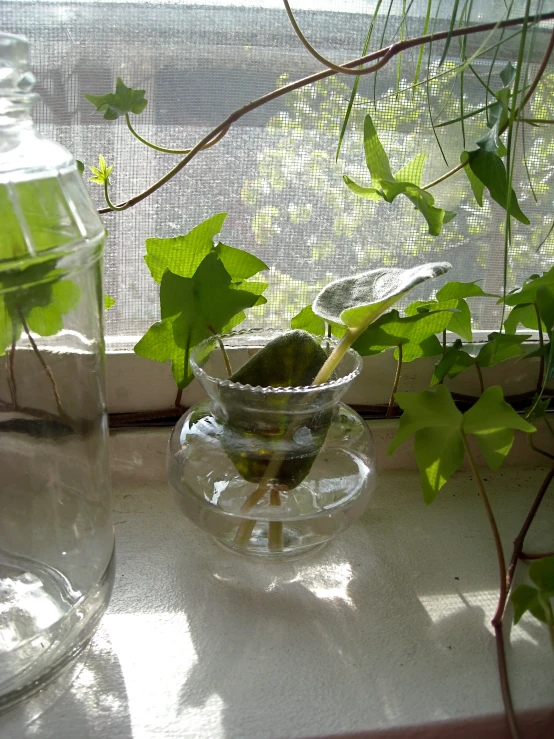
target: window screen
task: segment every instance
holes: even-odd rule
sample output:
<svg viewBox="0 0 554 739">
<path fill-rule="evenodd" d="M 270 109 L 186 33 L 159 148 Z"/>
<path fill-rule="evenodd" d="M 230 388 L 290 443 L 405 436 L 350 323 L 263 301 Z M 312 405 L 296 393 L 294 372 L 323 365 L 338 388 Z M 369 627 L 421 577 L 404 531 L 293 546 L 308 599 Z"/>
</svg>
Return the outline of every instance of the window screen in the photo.
<svg viewBox="0 0 554 739">
<path fill-rule="evenodd" d="M 485 112 L 456 123 L 441 125 L 460 117 L 460 76 L 449 74 L 412 88 L 420 50 L 406 52 L 376 75 L 362 78 L 340 157 L 335 161 L 339 133 L 353 85 L 353 77 L 337 76 L 285 96 L 243 117 L 217 145 L 195 158 L 176 178 L 153 196 L 128 211 L 104 216 L 107 232 L 104 288 L 117 301 L 106 317 L 108 336 L 138 336 L 158 317 L 157 290 L 143 259 L 145 238 L 180 235 L 216 212 L 228 212 L 221 240 L 255 253 L 270 266 L 268 304 L 254 310 L 249 323 L 284 325 L 331 279 L 380 266 L 410 266 L 419 262 L 446 259 L 453 264 L 452 280 L 479 280 L 488 292 L 500 292 L 503 282 L 505 212 L 486 196 L 482 209 L 476 204 L 463 171 L 432 189 L 438 206 L 458 213 L 437 238 L 429 235 L 423 218 L 404 197 L 390 204 L 365 200 L 349 191 L 343 181 L 344 173 L 363 185 L 371 185 L 363 150 L 363 120 L 370 112 L 395 172 L 421 151 L 427 155 L 422 180 L 430 183 L 458 163 L 464 133 L 468 150 L 486 131 Z M 1 0 L 0 19 L 3 30 L 26 35 L 32 43 L 32 58 L 41 98 L 35 117 L 45 136 L 57 139 L 88 165 L 96 165 L 100 152 L 113 167 L 111 198 L 117 203 L 145 189 L 179 160 L 143 147 L 127 130 L 123 121 L 105 121 L 82 96 L 113 91 L 117 76 L 130 86 L 146 89 L 147 109 L 132 121 L 139 133 L 162 147 L 191 146 L 235 109 L 280 85 L 322 69 L 304 49 L 289 24 L 281 2 L 220 2 L 83 0 L 68 2 Z M 508 269 L 509 286 L 552 262 L 554 237 L 548 235 L 552 225 L 552 126 L 520 126 L 515 183 L 519 204 L 533 226 L 514 222 Z M 305 35 L 326 56 L 340 62 L 359 57 L 377 1 L 371 0 L 298 1 L 292 4 Z M 515 37 L 498 51 L 493 75 L 488 76 L 493 50 L 477 59 L 463 77 L 464 111 L 472 111 L 486 104 L 484 83 L 495 90 L 502 86 L 499 73 L 509 60 L 516 61 L 519 37 Z M 414 0 L 408 21 L 402 25 L 403 2 L 383 0 L 373 33 L 370 49 L 422 32 L 428 0 Z M 443 44 L 425 47 L 418 79 L 443 73 L 459 64 L 460 48 L 457 38 L 439 70 Z M 547 74 L 528 112 L 529 117 L 554 118 L 554 74 Z M 504 0 L 474 0 L 471 21 L 499 19 L 505 12 Z M 532 33 L 530 77 L 541 59 L 552 24 L 543 24 Z M 475 315 L 475 328 L 496 329 L 500 320 L 493 301 L 485 301 Z M 447 28 L 453 3 L 444 1 L 435 19 L 435 2 L 429 30 Z M 484 41 L 491 47 L 500 37 L 469 37 L 466 52 L 470 56 Z M 90 191 L 99 208 L 103 205 L 102 189 L 91 183 Z"/>
</svg>

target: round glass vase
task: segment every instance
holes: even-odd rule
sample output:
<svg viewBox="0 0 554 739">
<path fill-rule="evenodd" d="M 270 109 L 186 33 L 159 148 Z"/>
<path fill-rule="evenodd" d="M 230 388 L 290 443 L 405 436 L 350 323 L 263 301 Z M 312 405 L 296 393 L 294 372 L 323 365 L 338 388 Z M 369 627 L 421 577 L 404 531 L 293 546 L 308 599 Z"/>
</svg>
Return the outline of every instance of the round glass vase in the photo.
<svg viewBox="0 0 554 739">
<path fill-rule="evenodd" d="M 196 346 L 191 355 L 191 368 L 210 398 L 191 408 L 178 422 L 172 433 L 168 450 L 168 476 L 177 504 L 187 518 L 209 533 L 222 545 L 241 554 L 270 558 L 297 557 L 321 547 L 357 520 L 366 508 L 375 485 L 376 470 L 373 440 L 367 426 L 357 413 L 339 400 L 360 372 L 362 359 L 351 349 L 342 359 L 331 381 L 317 386 L 277 388 L 245 385 L 228 380 L 223 349 L 235 371 L 281 331 L 238 331 L 212 337 Z M 336 342 L 321 337 L 320 344 L 329 351 Z"/>
</svg>

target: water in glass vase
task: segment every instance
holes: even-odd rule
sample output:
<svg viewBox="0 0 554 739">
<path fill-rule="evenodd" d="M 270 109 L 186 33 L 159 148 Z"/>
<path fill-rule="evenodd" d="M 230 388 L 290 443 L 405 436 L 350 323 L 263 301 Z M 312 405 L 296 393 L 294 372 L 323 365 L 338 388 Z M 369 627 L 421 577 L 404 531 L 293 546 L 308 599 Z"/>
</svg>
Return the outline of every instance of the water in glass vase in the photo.
<svg viewBox="0 0 554 739">
<path fill-rule="evenodd" d="M 340 398 L 359 372 L 360 359 L 353 351 L 345 357 L 333 380 L 320 386 L 287 388 L 257 387 L 229 381 L 222 374 L 220 342 L 233 354 L 233 366 L 238 362 L 241 351 L 247 356 L 276 337 L 276 332 L 241 332 L 207 340 L 194 351 L 191 366 L 211 399 L 194 406 L 179 422 L 172 433 L 168 454 L 168 476 L 178 506 L 189 519 L 216 538 L 218 542 L 239 553 L 271 558 L 296 557 L 321 547 L 360 517 L 369 502 L 376 478 L 373 442 L 367 426 L 353 410 L 340 402 Z"/>
</svg>

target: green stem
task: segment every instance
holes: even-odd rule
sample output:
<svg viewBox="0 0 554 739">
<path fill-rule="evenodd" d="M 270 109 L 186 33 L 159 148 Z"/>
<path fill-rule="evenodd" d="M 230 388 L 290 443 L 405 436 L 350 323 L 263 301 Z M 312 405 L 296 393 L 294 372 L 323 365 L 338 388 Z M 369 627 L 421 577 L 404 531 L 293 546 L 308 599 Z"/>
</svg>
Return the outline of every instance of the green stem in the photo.
<svg viewBox="0 0 554 739">
<path fill-rule="evenodd" d="M 115 205 L 111 202 L 108 191 L 109 183 L 107 177 L 104 181 L 104 196 L 108 207 L 108 211 L 118 211 L 125 210 L 126 208 L 125 204 Z M 98 212 L 105 212 L 103 208 Z"/>
<path fill-rule="evenodd" d="M 192 148 L 182 149 L 172 149 L 158 146 L 139 135 L 130 122 L 129 114 L 125 113 L 125 118 L 127 126 L 132 135 L 145 145 L 155 150 L 163 153 L 183 155 L 189 154 L 192 150 Z M 227 132 L 228 128 L 220 132 L 220 134 L 203 147 L 204 150 L 213 146 L 219 142 Z"/>
<path fill-rule="evenodd" d="M 288 93 L 312 84 L 336 74 L 333 69 L 327 69 L 283 86 L 237 109 L 198 142 L 183 159 L 154 184 L 142 192 L 117 206 L 117 209 L 127 209 L 141 202 L 159 189 L 175 176 L 201 151 L 211 142 L 215 143 L 215 139 L 245 115 L 258 108 Z M 377 63 L 363 70 L 357 69 L 357 74 L 366 74 L 374 72 L 386 65 L 393 57 L 405 50 L 445 39 L 449 35 L 447 31 L 443 31 L 397 42 L 341 66 L 351 69 L 378 59 Z M 456 37 L 521 25 L 524 20 L 520 18 L 509 18 L 504 21 L 480 24 L 454 29 L 451 36 Z M 528 18 L 528 24 L 554 19 L 554 11 Z M 115 207 L 99 209 L 99 214 L 108 213 Z M 550 53 L 542 62 L 547 63 Z M 541 64 L 540 75 L 545 71 Z M 534 90 L 533 85 L 530 90 L 531 95 Z"/>
<path fill-rule="evenodd" d="M 515 117 L 519 116 L 529 101 L 545 71 L 554 47 L 554 29 L 540 66 L 521 104 L 515 111 Z M 420 189 L 427 190 L 442 182 L 462 169 L 469 163 L 469 158 L 467 161 L 456 166 L 440 177 L 428 184 L 424 186 Z M 504 133 L 510 124 L 509 120 L 506 124 L 499 129 L 499 136 Z M 528 26 L 531 19 L 529 19 Z"/>
<path fill-rule="evenodd" d="M 496 611 L 491 622 L 494 628 L 497 651 L 497 658 L 502 695 L 506 716 L 513 739 L 518 739 L 519 735 L 511 695 L 506 661 L 502 623 L 502 619 L 508 594 L 506 566 L 499 532 L 493 512 L 481 478 L 478 471 L 464 432 L 462 430 L 462 437 L 465 450 L 471 469 L 485 507 L 488 520 L 492 531 L 496 552 L 500 579 L 499 598 Z"/>
<path fill-rule="evenodd" d="M 280 460 L 278 466 L 273 465 L 277 469 L 269 471 L 274 461 L 273 459 L 268 466 L 264 480 L 262 480 L 246 500 L 241 507 L 240 512 L 244 514 L 248 513 L 267 493 L 271 488 L 269 481 L 270 476 L 272 476 L 279 470 L 280 464 Z M 250 519 L 243 519 L 238 527 L 234 540 L 234 545 L 241 548 L 247 545 L 256 524 L 256 520 Z"/>
<path fill-rule="evenodd" d="M 130 121 L 129 114 L 125 112 L 125 120 L 128 128 L 132 135 L 136 138 L 143 144 L 157 151 L 170 154 L 179 154 L 181 155 L 189 153 L 191 149 L 171 149 L 163 147 L 156 145 L 149 141 L 144 138 L 135 130 Z"/>
<path fill-rule="evenodd" d="M 543 385 L 545 366 L 545 361 L 544 354 L 541 354 L 540 359 L 539 375 L 537 382 L 537 393 L 541 393 Z M 544 350 L 544 338 L 542 326 L 542 321 L 537 303 L 533 302 L 537 318 L 538 325 L 539 339 L 540 348 Z"/>
<path fill-rule="evenodd" d="M 356 329 L 348 328 L 346 333 L 324 363 L 317 375 L 312 384 L 317 385 L 321 384 L 329 380 L 333 372 L 356 339 L 359 337 L 366 327 Z"/>
<path fill-rule="evenodd" d="M 398 346 L 398 357 L 396 373 L 390 398 L 386 414 L 386 419 L 390 419 L 392 415 L 394 407 L 394 397 L 396 392 L 398 388 L 401 372 L 402 366 L 402 346 L 400 343 Z"/>
<path fill-rule="evenodd" d="M 442 356 L 444 357 L 446 353 L 447 334 L 446 329 L 444 329 L 442 335 Z"/>
<path fill-rule="evenodd" d="M 551 125 L 554 124 L 554 119 L 534 118 L 528 118 L 524 117 L 519 119 L 520 121 L 528 124 L 538 126 L 536 125 L 547 124 Z"/>
<path fill-rule="evenodd" d="M 417 63 L 414 78 L 414 86 L 418 84 L 418 80 L 423 58 L 424 48 L 422 45 L 419 51 Z M 431 11 L 433 0 L 428 0 L 423 30 L 424 36 L 428 31 Z"/>
</svg>

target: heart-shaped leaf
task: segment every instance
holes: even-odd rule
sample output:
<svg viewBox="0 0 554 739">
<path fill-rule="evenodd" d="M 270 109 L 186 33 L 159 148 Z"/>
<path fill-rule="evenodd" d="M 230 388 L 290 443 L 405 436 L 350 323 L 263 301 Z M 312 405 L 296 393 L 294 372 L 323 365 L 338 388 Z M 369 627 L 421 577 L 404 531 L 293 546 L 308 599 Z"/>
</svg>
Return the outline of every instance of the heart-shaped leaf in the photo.
<svg viewBox="0 0 554 739">
<path fill-rule="evenodd" d="M 302 330 L 293 330 L 279 336 L 269 342 L 232 375 L 231 380 L 238 383 L 266 387 L 300 387 L 310 385 L 327 358 L 327 354 L 319 343 L 310 333 Z"/>
<path fill-rule="evenodd" d="M 411 269 L 385 268 L 373 270 L 351 277 L 343 278 L 330 283 L 319 293 L 313 304 L 313 310 L 315 314 L 330 322 L 341 323 L 352 329 L 362 330 L 371 323 L 416 285 L 428 279 L 437 277 L 450 270 L 451 264 L 444 262 L 425 264 Z"/>
</svg>

